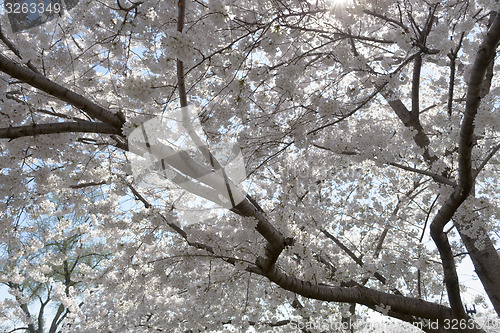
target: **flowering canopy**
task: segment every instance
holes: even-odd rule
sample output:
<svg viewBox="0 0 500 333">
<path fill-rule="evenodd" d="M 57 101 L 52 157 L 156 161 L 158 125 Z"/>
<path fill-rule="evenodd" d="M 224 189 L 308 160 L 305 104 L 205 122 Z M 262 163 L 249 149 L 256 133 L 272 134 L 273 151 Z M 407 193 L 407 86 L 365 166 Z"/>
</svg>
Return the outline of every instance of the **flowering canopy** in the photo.
<svg viewBox="0 0 500 333">
<path fill-rule="evenodd" d="M 63 328 L 68 331 L 88 332 L 265 330 L 275 328 L 292 331 L 301 323 L 330 319 L 353 327 L 366 308 L 432 332 L 431 322 L 444 332 L 452 319 L 461 324 L 458 331 L 484 331 L 479 319 L 466 314 L 465 303 L 483 304 L 500 316 L 500 258 L 495 247 L 499 230 L 499 86 L 496 52 L 500 38 L 500 4 L 493 0 L 408 0 L 346 1 L 341 5 L 328 1 L 259 1 L 81 0 L 71 12 L 37 27 L 13 34 L 2 15 L 0 37 L 0 191 L 1 283 L 8 285 L 14 298 L 2 302 L 0 318 L 18 319 L 33 333 L 38 325 L 28 307 L 38 295 L 27 291 L 31 281 L 47 282 L 65 314 Z M 195 110 L 207 141 L 196 154 L 212 162 L 204 167 L 218 184 L 200 181 L 220 193 L 226 185 L 226 195 L 205 198 L 226 208 L 210 215 L 193 213 L 197 223 L 186 223 L 178 212 L 179 196 L 171 186 L 139 187 L 131 166 L 135 148 L 127 139 L 136 130 L 176 110 L 180 114 L 188 105 Z M 33 253 L 46 248 L 56 234 L 47 235 L 33 245 L 28 235 L 41 233 L 39 219 L 69 214 L 88 217 L 85 228 L 62 217 L 53 227 L 67 235 L 78 234 L 80 244 L 99 244 L 97 253 L 106 253 L 106 259 L 92 266 L 81 260 L 64 282 L 53 279 L 52 255 L 21 265 Z M 238 142 L 243 158 L 247 187 L 229 204 L 238 181 L 226 176 L 226 163 L 215 162 L 232 155 L 216 147 L 230 138 Z M 487 299 L 466 289 L 456 266 L 466 256 L 471 259 Z M 181 162 L 192 168 L 192 160 L 181 154 Z M 54 196 L 64 202 L 64 211 L 52 201 Z M 196 179 L 186 171 L 185 185 Z M 199 187 L 184 188 L 200 196 Z M 70 289 L 73 282 L 89 288 Z M 161 164 L 164 156 L 150 159 Z"/>
</svg>

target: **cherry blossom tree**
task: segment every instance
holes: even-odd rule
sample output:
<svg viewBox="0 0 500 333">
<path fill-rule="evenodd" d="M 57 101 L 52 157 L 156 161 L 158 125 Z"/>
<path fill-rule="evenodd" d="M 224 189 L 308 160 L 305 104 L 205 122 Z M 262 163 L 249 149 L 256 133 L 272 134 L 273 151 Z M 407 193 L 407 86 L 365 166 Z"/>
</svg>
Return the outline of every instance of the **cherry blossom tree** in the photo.
<svg viewBox="0 0 500 333">
<path fill-rule="evenodd" d="M 1 314 L 4 318 L 4 332 L 13 332 L 21 330 L 29 333 L 58 332 L 67 317 L 78 309 L 78 305 L 75 301 L 81 301 L 86 289 L 90 286 L 83 282 L 81 269 L 99 270 L 99 262 L 111 254 L 98 250 L 103 248 L 104 244 L 95 241 L 90 230 L 89 219 L 85 216 L 79 216 L 63 203 L 56 204 L 58 200 L 54 200 L 59 212 L 56 216 L 45 217 L 33 222 L 22 220 L 25 215 L 20 214 L 16 226 L 19 231 L 19 238 L 12 239 L 2 245 L 2 256 L 0 260 L 1 284 L 9 288 L 12 298 L 1 301 Z"/>
<path fill-rule="evenodd" d="M 469 257 L 497 319 L 500 314 L 500 258 L 496 249 L 499 229 L 498 155 L 500 126 L 496 53 L 500 37 L 500 4 L 496 0 L 304 1 L 195 1 L 145 0 L 141 1 L 81 0 L 69 14 L 16 34 L 10 30 L 5 16 L 1 18 L 0 90 L 1 242 L 16 242 L 23 237 L 14 217 L 24 215 L 31 219 L 60 214 L 48 198 L 56 196 L 89 218 L 88 239 L 106 243 L 104 251 L 114 254 L 97 269 L 82 264 L 80 282 L 92 286 L 66 319 L 65 330 L 79 332 L 270 330 L 330 330 L 302 323 L 340 324 L 352 331 L 364 323 L 367 308 L 428 332 L 486 332 L 490 327 L 468 314 L 463 299 L 467 289 L 457 271 L 457 264 Z M 181 151 L 174 160 L 156 156 L 155 167 L 171 164 L 185 175 L 165 175 L 172 185 L 144 187 L 133 174 L 130 162 L 138 151 L 127 138 L 149 120 L 182 112 L 195 109 L 208 144 L 196 145 L 197 153 Z M 201 196 L 201 185 L 216 191 L 205 199 L 217 202 L 218 184 L 226 184 L 231 204 L 211 216 L 196 210 L 189 219 L 181 214 L 175 187 L 180 177 L 193 186 L 183 188 Z M 241 148 L 247 180 L 239 185 L 229 176 L 216 146 L 231 139 Z M 141 155 L 158 153 L 160 139 L 154 142 L 145 140 Z M 88 192 L 102 191 L 100 200 L 90 199 Z M 194 160 L 194 154 L 209 164 L 203 168 Z M 237 185 L 242 196 L 232 200 Z M 177 130 L 164 125 L 166 135 Z"/>
</svg>

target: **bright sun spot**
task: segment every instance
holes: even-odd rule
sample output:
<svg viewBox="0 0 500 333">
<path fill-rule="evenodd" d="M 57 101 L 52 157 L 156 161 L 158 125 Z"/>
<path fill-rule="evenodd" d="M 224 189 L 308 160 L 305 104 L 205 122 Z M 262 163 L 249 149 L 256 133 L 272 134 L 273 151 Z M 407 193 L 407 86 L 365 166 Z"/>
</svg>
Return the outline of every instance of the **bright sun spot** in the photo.
<svg viewBox="0 0 500 333">
<path fill-rule="evenodd" d="M 349 0 L 328 0 L 333 6 L 334 7 L 344 7 L 351 1 Z"/>
</svg>

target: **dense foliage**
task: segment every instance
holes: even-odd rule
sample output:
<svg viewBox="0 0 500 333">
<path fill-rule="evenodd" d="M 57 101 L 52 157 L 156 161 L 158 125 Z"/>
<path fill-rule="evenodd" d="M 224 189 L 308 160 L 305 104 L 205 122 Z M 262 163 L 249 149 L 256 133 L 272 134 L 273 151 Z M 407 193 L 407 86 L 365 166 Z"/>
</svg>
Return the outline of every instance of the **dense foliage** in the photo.
<svg viewBox="0 0 500 333">
<path fill-rule="evenodd" d="M 341 323 L 353 330 L 366 321 L 366 308 L 420 327 L 426 331 L 451 331 L 450 320 L 460 324 L 455 331 L 484 331 L 489 325 L 466 313 L 463 297 L 471 294 L 484 313 L 489 303 L 494 322 L 500 314 L 500 257 L 495 247 L 499 233 L 500 200 L 498 179 L 500 139 L 499 95 L 500 87 L 496 52 L 500 37 L 500 4 L 493 0 L 263 1 L 82 0 L 71 12 L 40 26 L 12 34 L 6 16 L 1 17 L 0 52 L 0 283 L 8 286 L 13 297 L 1 302 L 0 317 L 8 327 L 25 327 L 30 333 L 44 328 L 27 305 L 50 299 L 60 305 L 58 329 L 77 332 L 219 331 L 321 329 L 304 323 Z M 221 143 L 239 144 L 247 179 L 239 185 L 248 195 L 211 215 L 199 210 L 188 216 L 180 211 L 175 181 L 158 186 L 142 186 L 132 173 L 131 161 L 135 152 L 126 138 L 148 120 L 184 110 L 187 105 L 197 112 L 211 151 L 190 152 L 212 162 L 207 173 L 220 171 Z M 466 257 L 470 258 L 487 297 L 466 289 L 456 267 Z M 177 170 L 199 185 L 192 170 Z M 230 177 L 223 172 L 218 175 L 229 188 Z"/>
</svg>

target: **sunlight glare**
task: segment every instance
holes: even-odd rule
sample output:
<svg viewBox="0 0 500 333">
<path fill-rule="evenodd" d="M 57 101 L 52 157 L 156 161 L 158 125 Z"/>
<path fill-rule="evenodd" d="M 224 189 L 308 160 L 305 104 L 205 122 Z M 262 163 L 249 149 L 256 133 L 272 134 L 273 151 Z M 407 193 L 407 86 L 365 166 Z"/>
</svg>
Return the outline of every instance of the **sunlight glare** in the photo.
<svg viewBox="0 0 500 333">
<path fill-rule="evenodd" d="M 327 0 L 331 5 L 333 9 L 340 9 L 345 7 L 349 4 L 350 0 Z"/>
<path fill-rule="evenodd" d="M 347 4 L 351 1 L 349 0 L 327 0 L 335 7 L 343 7 L 347 6 Z"/>
</svg>

